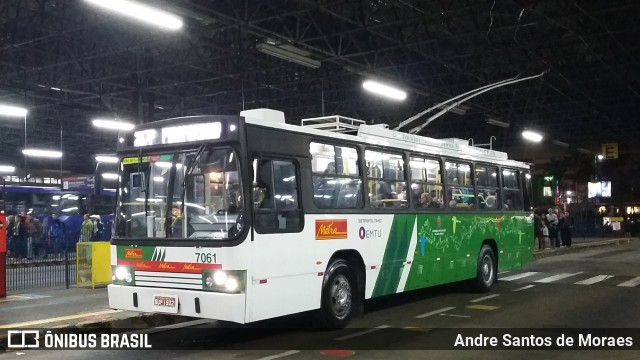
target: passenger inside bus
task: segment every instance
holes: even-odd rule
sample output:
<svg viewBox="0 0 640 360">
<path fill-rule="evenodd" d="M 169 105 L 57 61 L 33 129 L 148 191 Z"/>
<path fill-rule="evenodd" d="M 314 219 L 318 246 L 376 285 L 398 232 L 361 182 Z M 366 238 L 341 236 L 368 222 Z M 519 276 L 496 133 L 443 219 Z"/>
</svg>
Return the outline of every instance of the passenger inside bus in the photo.
<svg viewBox="0 0 640 360">
<path fill-rule="evenodd" d="M 439 205 L 433 198 L 430 194 L 425 192 L 426 193 L 422 193 L 419 202 L 419 207 L 424 208 L 437 208 L 441 207 Z"/>
</svg>

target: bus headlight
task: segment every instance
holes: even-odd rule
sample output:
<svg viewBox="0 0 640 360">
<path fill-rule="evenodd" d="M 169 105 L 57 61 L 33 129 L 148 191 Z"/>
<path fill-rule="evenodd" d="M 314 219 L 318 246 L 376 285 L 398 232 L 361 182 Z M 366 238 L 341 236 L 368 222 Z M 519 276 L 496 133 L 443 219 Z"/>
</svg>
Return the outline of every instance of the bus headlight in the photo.
<svg viewBox="0 0 640 360">
<path fill-rule="evenodd" d="M 215 270 L 213 271 L 205 272 L 203 281 L 204 283 L 203 289 L 218 292 L 235 293 L 240 293 L 245 291 L 245 271 L 230 270 Z"/>
<path fill-rule="evenodd" d="M 220 270 L 221 271 L 216 271 L 213 275 L 213 281 L 215 285 L 219 286 L 223 286 L 227 280 L 227 276 L 225 272 Z"/>
<path fill-rule="evenodd" d="M 114 284 L 127 285 L 133 285 L 134 279 L 132 268 L 127 266 L 113 266 L 112 269 L 112 279 Z"/>
<path fill-rule="evenodd" d="M 130 277 L 130 273 L 129 271 L 126 267 L 118 266 L 115 270 L 115 276 L 117 280 L 124 281 L 128 274 Z"/>
</svg>

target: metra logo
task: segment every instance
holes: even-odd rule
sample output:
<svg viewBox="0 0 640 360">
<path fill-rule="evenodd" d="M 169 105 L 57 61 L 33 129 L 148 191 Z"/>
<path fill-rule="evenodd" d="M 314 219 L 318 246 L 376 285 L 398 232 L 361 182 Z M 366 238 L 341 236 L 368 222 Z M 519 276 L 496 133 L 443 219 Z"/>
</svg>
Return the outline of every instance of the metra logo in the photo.
<svg viewBox="0 0 640 360">
<path fill-rule="evenodd" d="M 124 256 L 125 258 L 129 259 L 133 258 L 136 259 L 140 259 L 143 257 L 143 253 L 142 249 L 125 249 Z"/>
<path fill-rule="evenodd" d="M 203 270 L 199 267 L 194 266 L 196 265 L 190 264 L 184 264 L 182 270 L 185 271 L 200 271 Z"/>
<path fill-rule="evenodd" d="M 150 269 L 151 267 L 152 266 L 145 262 L 138 261 L 137 263 L 136 261 L 135 268 L 136 270 L 141 269 Z"/>
<path fill-rule="evenodd" d="M 158 268 L 161 269 L 165 269 L 174 270 L 177 268 L 169 263 L 163 262 L 159 264 Z"/>
<path fill-rule="evenodd" d="M 347 238 L 347 219 L 336 219 L 334 220 L 316 220 L 315 224 L 316 230 L 316 240 L 343 239 Z"/>
</svg>

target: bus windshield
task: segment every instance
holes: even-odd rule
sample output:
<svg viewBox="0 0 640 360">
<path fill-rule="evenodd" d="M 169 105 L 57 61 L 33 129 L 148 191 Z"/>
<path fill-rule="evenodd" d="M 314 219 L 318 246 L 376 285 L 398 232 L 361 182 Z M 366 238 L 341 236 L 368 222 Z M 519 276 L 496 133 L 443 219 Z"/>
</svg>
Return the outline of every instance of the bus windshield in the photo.
<svg viewBox="0 0 640 360">
<path fill-rule="evenodd" d="M 226 240 L 235 236 L 242 224 L 238 224 L 242 210 L 241 179 L 237 154 L 230 148 L 202 148 L 195 151 L 149 154 L 133 157 L 125 157 L 122 161 L 116 222 L 116 238 L 177 238 Z"/>
</svg>

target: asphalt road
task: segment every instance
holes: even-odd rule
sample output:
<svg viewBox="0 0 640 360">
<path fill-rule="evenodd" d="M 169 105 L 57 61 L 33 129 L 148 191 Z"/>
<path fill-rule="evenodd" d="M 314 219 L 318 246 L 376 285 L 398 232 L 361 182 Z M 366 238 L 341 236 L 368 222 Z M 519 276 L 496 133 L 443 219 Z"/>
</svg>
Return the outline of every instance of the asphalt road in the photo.
<svg viewBox="0 0 640 360">
<path fill-rule="evenodd" d="M 500 328 L 499 332 L 548 334 L 533 329 L 552 328 L 554 336 L 572 328 L 583 334 L 597 331 L 606 335 L 636 336 L 634 341 L 640 341 L 640 312 L 636 309 L 640 292 L 640 241 L 629 244 L 541 259 L 519 270 L 501 274 L 501 280 L 492 292 L 487 294 L 469 293 L 464 285 L 451 285 L 367 302 L 365 316 L 354 320 L 347 329 L 336 331 L 321 331 L 308 327 L 308 317 L 298 316 L 264 322 L 250 326 L 235 326 L 214 322 L 179 329 L 156 331 L 154 340 L 171 350 L 125 351 L 121 350 L 87 351 L 27 351 L 0 355 L 0 360 L 19 357 L 33 359 L 127 359 L 152 358 L 156 360 L 171 359 L 320 359 L 338 355 L 367 359 L 515 359 L 591 359 L 614 358 L 622 360 L 640 358 L 640 350 L 600 351 L 576 350 L 446 350 L 454 345 L 449 334 L 460 332 L 466 335 L 491 334 L 494 328 Z M 341 349 L 345 352 L 322 353 L 322 349 Z"/>
</svg>

